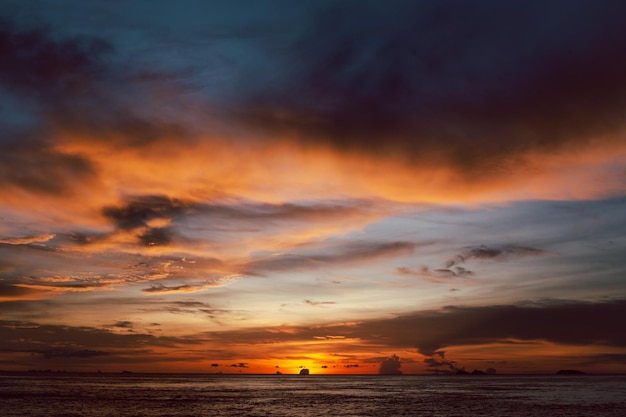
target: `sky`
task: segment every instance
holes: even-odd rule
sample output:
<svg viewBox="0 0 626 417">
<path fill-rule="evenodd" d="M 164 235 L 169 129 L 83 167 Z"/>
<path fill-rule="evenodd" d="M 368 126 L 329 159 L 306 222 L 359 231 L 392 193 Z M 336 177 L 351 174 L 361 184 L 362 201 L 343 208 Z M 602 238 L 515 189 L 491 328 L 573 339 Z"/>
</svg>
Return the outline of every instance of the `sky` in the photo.
<svg viewBox="0 0 626 417">
<path fill-rule="evenodd" d="M 295 373 L 306 367 L 313 374 L 442 374 L 475 369 L 499 373 L 553 373 L 564 368 L 593 373 L 626 372 L 626 56 L 626 3 L 618 1 L 353 1 L 349 0 L 257 1 L 182 1 L 1 0 L 0 15 L 0 370 L 51 370 L 120 372 Z"/>
</svg>

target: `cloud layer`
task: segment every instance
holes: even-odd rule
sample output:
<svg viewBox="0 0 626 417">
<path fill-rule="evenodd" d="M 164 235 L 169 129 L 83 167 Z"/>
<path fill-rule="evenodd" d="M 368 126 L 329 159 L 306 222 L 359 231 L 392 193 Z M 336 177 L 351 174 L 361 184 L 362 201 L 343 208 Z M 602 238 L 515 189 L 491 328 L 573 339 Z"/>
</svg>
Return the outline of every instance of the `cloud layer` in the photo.
<svg viewBox="0 0 626 417">
<path fill-rule="evenodd" d="M 417 372 L 455 368 L 473 357 L 521 368 L 537 357 L 530 367 L 545 369 L 558 347 L 572 364 L 623 366 L 624 340 L 617 328 L 624 312 L 626 143 L 623 110 L 626 104 L 626 30 L 622 22 L 626 7 L 618 2 L 571 1 L 566 5 L 533 1 L 414 2 L 334 1 L 213 4 L 202 2 L 184 8 L 158 1 L 138 1 L 124 9 L 108 3 L 60 1 L 57 5 L 8 0 L 0 13 L 0 308 L 2 367 L 26 369 L 43 363 L 122 366 L 127 363 L 189 362 L 184 366 L 267 372 L 282 364 L 294 368 L 312 364 L 346 372 Z"/>
</svg>

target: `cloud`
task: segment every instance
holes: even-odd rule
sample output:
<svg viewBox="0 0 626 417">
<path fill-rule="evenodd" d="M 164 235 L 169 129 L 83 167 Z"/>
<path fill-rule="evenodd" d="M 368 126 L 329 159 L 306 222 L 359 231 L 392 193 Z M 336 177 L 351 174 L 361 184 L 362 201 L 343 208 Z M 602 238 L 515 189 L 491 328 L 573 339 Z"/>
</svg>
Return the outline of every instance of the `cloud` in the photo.
<svg viewBox="0 0 626 417">
<path fill-rule="evenodd" d="M 607 365 L 626 364 L 626 354 L 622 353 L 600 353 L 587 357 L 577 358 L 583 366 Z"/>
<path fill-rule="evenodd" d="M 134 323 L 130 321 L 119 321 L 112 325 L 114 326 L 111 327 L 114 327 L 126 329 L 131 329 L 134 327 Z"/>
<path fill-rule="evenodd" d="M 160 228 L 150 228 L 138 236 L 140 243 L 144 246 L 162 246 L 170 244 L 173 240 L 172 236 L 173 232 L 171 228 L 162 227 Z"/>
<path fill-rule="evenodd" d="M 626 89 L 621 86 L 621 75 L 626 69 L 625 51 L 626 31 L 616 17 L 626 12 L 624 4 L 580 2 L 577 8 L 559 7 L 536 1 L 508 4 L 492 1 L 464 3 L 446 1 L 434 3 L 399 3 L 383 12 L 374 4 L 341 3 L 319 14 L 298 39 L 274 56 L 281 64 L 283 75 L 272 79 L 261 73 L 257 76 L 266 82 L 245 100 L 238 115 L 243 121 L 272 135 L 297 137 L 305 146 L 316 147 L 322 143 L 341 152 L 365 155 L 377 159 L 385 155 L 431 174 L 431 181 L 446 169 L 445 187 L 454 187 L 454 182 L 467 189 L 480 184 L 493 184 L 501 189 L 512 179 L 522 181 L 549 171 L 557 175 L 560 158 L 568 153 L 578 153 L 590 149 L 605 149 L 604 158 L 611 159 L 610 149 L 624 151 L 620 138 L 624 129 L 621 110 L 626 102 Z"/>
<path fill-rule="evenodd" d="M 304 302 L 308 305 L 313 306 L 315 306 L 332 305 L 337 303 L 333 301 L 314 301 L 309 299 L 305 299 Z"/>
<path fill-rule="evenodd" d="M 30 300 L 35 300 L 47 297 L 46 296 L 46 291 L 26 287 L 18 285 L 15 285 L 0 283 L 0 302 L 5 301 Z"/>
<path fill-rule="evenodd" d="M 458 284 L 462 282 L 471 283 L 470 277 L 474 276 L 474 272 L 463 267 L 457 266 L 450 268 L 441 268 L 431 269 L 423 265 L 418 271 L 407 267 L 396 267 L 396 273 L 400 275 L 419 278 L 429 282 L 445 284 L 453 283 Z"/>
<path fill-rule="evenodd" d="M 53 113 L 58 114 L 68 110 L 93 92 L 92 87 L 105 79 L 106 68 L 104 57 L 112 48 L 100 38 L 85 36 L 59 40 L 45 29 L 22 30 L 8 20 L 1 20 L 0 25 L 0 42 L 3 46 L 3 61 L 0 65 L 0 87 L 15 99 L 19 109 L 28 112 L 35 119 L 44 119 Z M 66 196 L 70 194 L 76 184 L 92 184 L 97 178 L 96 170 L 91 161 L 81 155 L 62 152 L 56 149 L 50 141 L 50 133 L 37 123 L 28 123 L 26 127 L 11 135 L 4 135 L 0 142 L 0 184 L 10 190 L 14 187 L 38 194 Z"/>
<path fill-rule="evenodd" d="M 40 354 L 47 359 L 64 357 L 87 358 L 109 355 L 137 355 L 146 354 L 146 348 L 173 348 L 180 345 L 184 346 L 195 345 L 201 342 L 197 339 L 168 337 L 157 337 L 153 335 L 129 332 L 119 333 L 97 328 L 22 322 L 0 321 L 0 352 L 8 352 L 29 354 L 34 353 Z"/>
<path fill-rule="evenodd" d="M 165 312 L 173 314 L 199 314 L 211 318 L 215 318 L 236 312 L 235 310 L 231 310 L 218 308 L 211 304 L 197 301 L 193 301 L 178 301 L 166 302 L 158 301 L 150 302 L 142 301 L 151 306 L 142 308 L 142 311 L 149 312 Z"/>
<path fill-rule="evenodd" d="M 249 368 L 249 365 L 247 363 L 241 362 L 239 363 L 234 363 L 230 365 L 230 367 L 243 368 Z"/>
<path fill-rule="evenodd" d="M 452 374 L 459 370 L 464 369 L 457 367 L 458 362 L 445 359 L 445 351 L 438 351 L 433 353 L 433 355 L 424 359 L 423 362 L 430 370 L 436 374 Z M 440 369 L 442 366 L 444 369 Z"/>
<path fill-rule="evenodd" d="M 3 45 L 4 62 L 0 66 L 0 82 L 17 93 L 34 96 L 41 100 L 57 103 L 57 101 L 68 96 L 77 95 L 85 92 L 92 80 L 101 77 L 104 70 L 103 57 L 112 51 L 111 45 L 97 37 L 82 36 L 63 40 L 55 40 L 49 32 L 43 29 L 21 30 L 11 23 L 5 20 L 0 23 L 0 41 Z"/>
<path fill-rule="evenodd" d="M 120 206 L 110 206 L 103 209 L 104 216 L 112 220 L 119 229 L 126 230 L 131 230 L 147 226 L 151 220 L 158 219 L 170 219 L 178 215 L 182 214 L 184 210 L 189 204 L 166 196 L 157 195 L 136 196 Z"/>
<path fill-rule="evenodd" d="M 411 254 L 414 250 L 417 244 L 409 242 L 402 242 L 356 242 L 343 245 L 334 250 L 332 254 L 296 254 L 280 255 L 251 261 L 245 267 L 246 274 L 255 275 L 262 275 L 268 271 L 290 271 L 322 267 L 336 265 L 343 265 L 388 258 Z"/>
<path fill-rule="evenodd" d="M 49 196 L 58 195 L 66 196 L 71 195 L 75 186 L 81 183 L 90 184 L 97 180 L 97 175 L 91 161 L 80 155 L 70 155 L 46 148 L 45 144 L 23 142 L 16 144 L 1 144 L 3 151 L 0 155 L 0 185 L 12 189 L 22 189 L 37 194 L 44 194 Z"/>
<path fill-rule="evenodd" d="M 370 333 L 383 335 L 392 346 L 415 346 L 420 353 L 429 356 L 447 346 L 471 345 L 503 342 L 509 340 L 542 340 L 554 343 L 575 345 L 594 344 L 603 344 L 615 346 L 626 346 L 626 337 L 614 332 L 619 318 L 626 310 L 626 300 L 616 300 L 603 303 L 594 303 L 559 301 L 549 301 L 516 305 L 499 305 L 483 307 L 447 307 L 440 311 L 426 311 L 389 320 L 375 321 L 364 323 L 360 332 L 356 335 L 363 337 Z M 576 328 L 568 324 L 573 322 L 577 323 Z"/>
<path fill-rule="evenodd" d="M 399 375 L 403 372 L 400 370 L 401 364 L 400 358 L 395 354 L 390 357 L 384 359 L 380 362 L 379 375 Z"/>
<path fill-rule="evenodd" d="M 145 293 L 151 294 L 184 293 L 196 292 L 203 291 L 208 289 L 221 287 L 229 284 L 240 277 L 237 276 L 227 276 L 225 277 L 217 278 L 208 282 L 206 282 L 195 284 L 184 284 L 173 286 L 169 286 L 161 283 L 153 284 L 148 288 L 141 290 Z"/>
<path fill-rule="evenodd" d="M 107 356 L 111 354 L 109 352 L 93 350 L 86 349 L 82 350 L 58 350 L 52 349 L 36 352 L 31 352 L 41 354 L 44 358 L 48 359 L 57 358 L 91 358 L 99 356 Z"/>
<path fill-rule="evenodd" d="M 304 222 L 315 223 L 321 220 L 338 219 L 344 219 L 350 216 L 376 209 L 371 201 L 361 200 L 352 201 L 347 200 L 339 201 L 314 201 L 310 203 L 283 203 L 273 204 L 258 202 L 236 201 L 230 204 L 216 203 L 195 207 L 195 212 L 199 214 L 224 221 L 249 222 L 255 223 L 263 221 L 296 222 Z"/>
<path fill-rule="evenodd" d="M 43 235 L 27 236 L 23 237 L 5 238 L 0 238 L 0 244 L 21 245 L 25 245 L 35 243 L 42 243 L 47 242 L 55 238 L 56 234 L 41 234 Z"/>
<path fill-rule="evenodd" d="M 25 288 L 32 290 L 29 297 L 43 298 L 69 292 L 110 290 L 135 283 L 160 281 L 164 291 L 173 286 L 164 280 L 188 284 L 182 289 L 197 291 L 210 287 L 223 285 L 235 279 L 234 268 L 215 258 L 206 258 L 199 254 L 189 254 L 187 258 L 183 252 L 172 256 L 167 253 L 137 253 L 134 235 L 128 244 L 123 235 L 114 234 L 106 236 L 98 235 L 93 238 L 80 238 L 77 244 L 71 233 L 57 234 L 54 240 L 37 244 L 12 244 L 0 243 L 0 259 L 6 260 L 0 272 L 0 277 L 6 284 L 22 288 L 23 290 L 12 288 L 14 296 L 18 290 L 26 297 Z M 67 265 L 72 265 L 71 271 L 67 271 Z M 91 236 L 90 232 L 83 235 Z"/>
<path fill-rule="evenodd" d="M 362 344 L 399 349 L 414 348 L 424 356 L 444 359 L 442 348 L 500 343 L 508 344 L 512 341 L 541 342 L 566 345 L 589 345 L 626 347 L 626 336 L 615 331 L 626 311 L 626 299 L 602 302 L 589 302 L 554 300 L 506 305 L 446 307 L 440 310 L 426 310 L 389 319 L 365 320 L 355 323 L 320 324 L 315 326 L 298 326 L 250 329 L 238 331 L 212 333 L 209 338 L 222 343 L 270 343 L 303 341 L 322 338 L 329 334 L 345 340 L 358 340 Z"/>
<path fill-rule="evenodd" d="M 407 267 L 396 267 L 396 273 L 403 276 L 414 277 L 433 283 L 448 284 L 453 283 L 457 284 L 462 283 L 471 284 L 475 272 L 467 268 L 466 263 L 471 260 L 485 260 L 504 261 L 516 257 L 542 256 L 546 254 L 546 251 L 536 248 L 524 246 L 510 245 L 499 247 L 482 245 L 465 248 L 463 251 L 447 261 L 442 266 L 435 268 L 431 268 L 427 266 L 423 266 L 418 269 Z"/>
<path fill-rule="evenodd" d="M 457 255 L 452 259 L 446 262 L 445 267 L 449 268 L 473 259 L 484 260 L 504 260 L 509 257 L 540 256 L 545 255 L 547 252 L 541 249 L 523 246 L 510 245 L 502 247 L 489 247 L 483 245 L 479 246 L 466 248 L 463 252 Z"/>
</svg>

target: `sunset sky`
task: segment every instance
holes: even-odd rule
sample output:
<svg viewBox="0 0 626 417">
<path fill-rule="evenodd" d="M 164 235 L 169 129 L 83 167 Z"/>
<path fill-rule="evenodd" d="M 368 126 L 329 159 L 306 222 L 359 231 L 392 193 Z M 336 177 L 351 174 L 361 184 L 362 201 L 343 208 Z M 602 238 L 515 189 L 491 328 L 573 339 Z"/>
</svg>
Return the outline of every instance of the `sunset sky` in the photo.
<svg viewBox="0 0 626 417">
<path fill-rule="evenodd" d="M 626 1 L 396 1 L 258 0 L 190 1 L 1 0 L 0 15 L 0 370 L 38 369 L 121 372 L 296 373 L 304 366 L 313 373 L 435 373 L 494 369 L 499 373 L 553 373 L 562 368 L 592 372 L 626 372 L 626 11 Z"/>
</svg>

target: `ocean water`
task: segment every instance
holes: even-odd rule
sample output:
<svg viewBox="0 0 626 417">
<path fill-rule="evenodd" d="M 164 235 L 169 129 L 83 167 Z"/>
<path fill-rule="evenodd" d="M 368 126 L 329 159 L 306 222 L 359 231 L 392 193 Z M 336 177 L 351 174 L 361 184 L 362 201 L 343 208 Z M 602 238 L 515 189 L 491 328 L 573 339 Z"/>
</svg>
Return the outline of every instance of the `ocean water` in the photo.
<svg viewBox="0 0 626 417">
<path fill-rule="evenodd" d="M 89 376 L 31 375 L 0 375 L 0 417 L 41 417 L 198 416 L 434 416 L 442 417 L 455 416 L 595 416 L 626 417 L 626 376 L 384 376 L 266 375 L 150 376 L 137 374 Z"/>
</svg>

